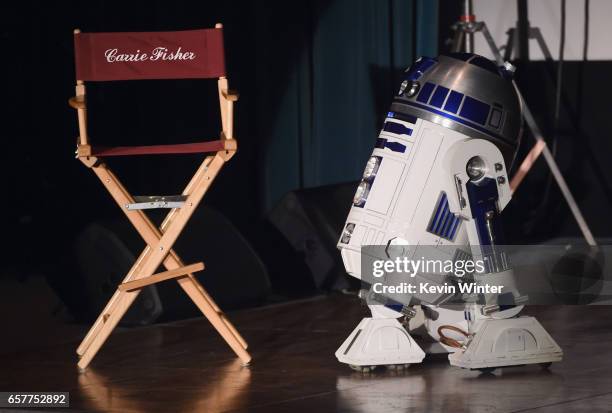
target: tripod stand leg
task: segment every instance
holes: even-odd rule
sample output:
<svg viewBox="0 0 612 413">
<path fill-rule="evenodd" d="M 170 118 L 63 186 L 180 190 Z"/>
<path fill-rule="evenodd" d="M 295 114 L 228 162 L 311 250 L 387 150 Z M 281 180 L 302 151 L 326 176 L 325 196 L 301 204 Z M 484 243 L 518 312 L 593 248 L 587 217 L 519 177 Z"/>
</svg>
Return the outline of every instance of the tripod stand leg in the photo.
<svg viewBox="0 0 612 413">
<path fill-rule="evenodd" d="M 510 61 L 513 52 L 515 47 L 515 40 L 516 30 L 513 28 L 511 28 L 507 31 L 508 39 L 505 47 L 503 60 L 506 61 Z M 487 33 L 490 35 L 487 28 Z M 492 36 L 491 39 L 492 41 Z"/>
<path fill-rule="evenodd" d="M 548 148 L 541 132 L 515 81 L 513 79 L 513 85 L 523 105 L 524 117 L 528 127 L 531 131 L 536 142 L 537 147 L 543 154 L 549 168 L 567 203 L 579 227 L 586 242 L 591 246 L 596 246 L 597 244 L 584 217 L 581 212 L 553 156 Z M 480 28 L 493 54 L 498 65 L 502 65 L 505 63 L 485 23 L 481 22 Z M 544 44 L 542 50 L 544 54 L 550 56 L 550 52 L 545 45 L 540 30 L 533 31 L 534 35 L 538 40 L 540 47 Z M 516 190 L 516 188 L 528 170 L 523 170 L 521 178 L 513 189 Z M 537 159 L 537 154 L 533 160 Z"/>
<path fill-rule="evenodd" d="M 552 55 L 546 43 L 545 42 L 541 32 L 539 28 L 531 28 L 530 31 L 530 39 L 536 39 L 537 42 L 544 56 L 547 61 L 552 61 L 553 59 Z"/>
<path fill-rule="evenodd" d="M 548 148 L 528 106 L 524 103 L 524 114 L 526 122 L 538 144 L 542 145 L 542 152 L 550 170 L 570 209 L 587 243 L 591 246 L 596 246 L 597 244 L 569 188 L 553 156 Z"/>
<path fill-rule="evenodd" d="M 516 172 L 515 173 L 510 182 L 510 187 L 512 192 L 514 193 L 531 168 L 535 162 L 541 154 L 543 150 L 546 145 L 544 141 L 540 140 L 534 145 L 526 156 Z"/>
<path fill-rule="evenodd" d="M 489 31 L 486 23 L 482 22 L 479 26 L 482 33 L 485 39 L 495 58 L 497 64 L 501 66 L 505 62 L 500 53 L 496 45 L 494 40 Z"/>
</svg>

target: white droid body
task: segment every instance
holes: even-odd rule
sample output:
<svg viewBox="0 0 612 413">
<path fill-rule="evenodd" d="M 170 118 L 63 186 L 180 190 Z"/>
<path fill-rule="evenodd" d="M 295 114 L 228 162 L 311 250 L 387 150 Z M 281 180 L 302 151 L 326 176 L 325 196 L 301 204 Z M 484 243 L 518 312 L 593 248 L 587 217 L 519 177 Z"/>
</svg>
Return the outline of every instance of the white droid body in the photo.
<svg viewBox="0 0 612 413">
<path fill-rule="evenodd" d="M 486 262 L 486 272 L 474 275 L 474 282 L 482 284 L 494 280 L 513 286 L 513 275 L 503 255 L 494 250 L 499 242 L 498 215 L 511 199 L 506 163 L 511 161 L 521 133 L 520 102 L 504 72 L 479 55 L 461 54 L 429 59 L 420 59 L 406 72 L 404 81 L 386 118 L 358 188 L 338 245 L 347 273 L 375 287 L 362 291 L 372 312 L 372 317 L 364 319 L 335 353 L 339 360 L 352 366 L 367 369 L 379 365 L 395 366 L 421 362 L 425 354 L 398 319 L 405 315 L 420 321 L 431 337 L 442 344 L 437 347 L 452 353 L 449 357 L 451 364 L 469 368 L 480 368 L 557 361 L 561 358 L 561 350 L 534 318 L 528 317 L 515 318 L 521 310 L 520 293 L 510 290 L 510 305 L 444 304 L 451 297 L 447 294 L 408 295 L 382 291 L 369 274 L 362 274 L 362 247 L 369 245 L 381 246 L 387 259 L 403 256 L 414 261 L 422 256 L 443 261 L 469 256 L 480 257 Z M 415 310 L 413 304 L 422 304 L 425 312 Z M 437 282 L 427 278 L 428 284 Z"/>
</svg>

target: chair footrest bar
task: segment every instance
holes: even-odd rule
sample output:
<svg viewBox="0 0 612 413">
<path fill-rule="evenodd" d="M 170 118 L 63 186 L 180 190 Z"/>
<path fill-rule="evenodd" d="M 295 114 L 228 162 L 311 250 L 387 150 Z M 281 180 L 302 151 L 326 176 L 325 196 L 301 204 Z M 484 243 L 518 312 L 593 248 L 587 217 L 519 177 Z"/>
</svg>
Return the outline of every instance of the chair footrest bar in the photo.
<svg viewBox="0 0 612 413">
<path fill-rule="evenodd" d="M 137 202 L 124 205 L 126 209 L 131 210 L 153 209 L 164 208 L 181 208 L 184 204 L 187 197 L 183 195 L 172 195 L 170 196 L 135 196 L 134 199 Z"/>
<path fill-rule="evenodd" d="M 119 291 L 131 291 L 143 288 L 143 287 L 163 281 L 171 279 L 185 276 L 188 274 L 204 270 L 204 266 L 203 262 L 197 262 L 199 263 L 192 264 L 152 275 L 148 277 L 123 283 L 118 286 Z"/>
</svg>

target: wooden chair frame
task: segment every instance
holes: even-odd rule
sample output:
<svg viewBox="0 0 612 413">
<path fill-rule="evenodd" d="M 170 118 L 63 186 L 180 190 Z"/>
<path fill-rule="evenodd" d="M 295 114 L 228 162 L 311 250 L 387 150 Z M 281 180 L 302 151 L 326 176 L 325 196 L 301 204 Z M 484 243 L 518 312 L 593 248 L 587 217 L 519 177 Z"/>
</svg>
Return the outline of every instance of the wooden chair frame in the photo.
<svg viewBox="0 0 612 413">
<path fill-rule="evenodd" d="M 83 370 L 87 367 L 140 292 L 143 287 L 162 281 L 174 278 L 245 365 L 251 360 L 245 341 L 192 273 L 205 269 L 203 263 L 185 265 L 172 247 L 192 214 L 204 196 L 222 167 L 237 151 L 237 143 L 233 136 L 233 103 L 238 100 L 238 93 L 229 90 L 227 77 L 218 77 L 218 89 L 222 127 L 221 138 L 223 144 L 222 149 L 211 155 L 207 155 L 182 193 L 186 198 L 182 208 L 171 209 L 158 229 L 142 210 L 128 209 L 126 205 L 134 203 L 134 199 L 100 156 L 96 157 L 90 146 L 87 129 L 86 87 L 83 81 L 76 80 L 76 96 L 70 99 L 69 104 L 77 111 L 79 132 L 77 148 L 77 158 L 95 173 L 109 193 L 144 240 L 147 245 L 123 280 L 77 349 L 77 353 L 80 357 L 78 367 Z M 162 264 L 168 270 L 154 275 L 154 272 Z M 217 24 L 215 28 L 222 28 L 222 24 Z"/>
</svg>

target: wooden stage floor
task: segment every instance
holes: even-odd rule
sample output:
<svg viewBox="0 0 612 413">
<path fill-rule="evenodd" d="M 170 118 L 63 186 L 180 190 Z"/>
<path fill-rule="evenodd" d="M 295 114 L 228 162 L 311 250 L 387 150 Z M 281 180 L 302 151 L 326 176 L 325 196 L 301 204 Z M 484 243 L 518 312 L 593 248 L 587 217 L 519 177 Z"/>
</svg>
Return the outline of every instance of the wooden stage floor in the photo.
<svg viewBox="0 0 612 413">
<path fill-rule="evenodd" d="M 537 316 L 565 351 L 565 359 L 547 371 L 535 366 L 518 367 L 499 371 L 492 375 L 450 367 L 444 358 L 426 358 L 425 363 L 412 366 L 404 373 L 380 372 L 364 376 L 337 362 L 334 355 L 336 349 L 366 312 L 356 298 L 340 296 L 314 299 L 235 313 L 229 315 L 249 343 L 254 359 L 251 367 L 242 367 L 204 318 L 115 332 L 85 374 L 77 371 L 75 349 L 78 343 L 78 337 L 69 345 L 46 346 L 42 338 L 38 350 L 1 355 L 0 391 L 70 391 L 71 411 L 129 412 L 334 412 L 463 411 L 486 412 L 579 412 L 612 411 L 612 307 L 569 307 L 531 308 L 529 313 Z"/>
</svg>

